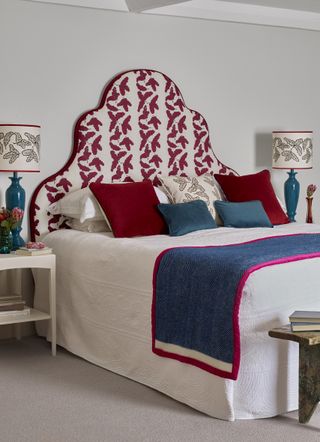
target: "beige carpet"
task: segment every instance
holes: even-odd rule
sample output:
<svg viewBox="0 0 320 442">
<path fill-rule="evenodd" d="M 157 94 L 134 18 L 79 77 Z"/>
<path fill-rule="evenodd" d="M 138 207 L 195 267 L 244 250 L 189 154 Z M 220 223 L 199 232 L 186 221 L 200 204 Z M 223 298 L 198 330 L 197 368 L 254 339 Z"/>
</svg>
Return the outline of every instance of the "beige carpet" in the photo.
<svg viewBox="0 0 320 442">
<path fill-rule="evenodd" d="M 167 441 L 200 442 L 224 441 L 251 442 L 274 441 L 307 442 L 320 441 L 320 412 L 316 412 L 308 425 L 298 425 L 296 412 L 276 418 L 252 421 L 239 421 L 232 423 L 216 420 L 201 414 L 153 390 L 88 363 L 59 348 L 56 359 L 50 356 L 50 348 L 47 342 L 40 338 L 32 337 L 17 341 L 0 341 L 0 442 L 7 442 L 128 442 L 158 442 Z"/>
</svg>

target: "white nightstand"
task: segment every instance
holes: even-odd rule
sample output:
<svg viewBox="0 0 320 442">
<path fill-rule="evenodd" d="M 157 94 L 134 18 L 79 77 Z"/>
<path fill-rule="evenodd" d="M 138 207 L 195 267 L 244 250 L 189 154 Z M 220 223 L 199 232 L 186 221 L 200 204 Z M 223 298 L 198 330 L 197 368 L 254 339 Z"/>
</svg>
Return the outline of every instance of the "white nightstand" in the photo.
<svg viewBox="0 0 320 442">
<path fill-rule="evenodd" d="M 0 315 L 0 325 L 14 324 L 18 325 L 22 323 L 43 320 L 49 320 L 51 328 L 51 343 L 52 355 L 56 356 L 56 285 L 55 264 L 56 260 L 54 254 L 31 256 L 24 256 L 12 254 L 0 254 L 0 270 L 19 269 L 29 268 L 48 269 L 48 284 L 49 312 L 40 311 L 32 308 L 30 314 L 31 315 L 15 315 L 9 314 L 8 316 L 4 315 Z"/>
</svg>

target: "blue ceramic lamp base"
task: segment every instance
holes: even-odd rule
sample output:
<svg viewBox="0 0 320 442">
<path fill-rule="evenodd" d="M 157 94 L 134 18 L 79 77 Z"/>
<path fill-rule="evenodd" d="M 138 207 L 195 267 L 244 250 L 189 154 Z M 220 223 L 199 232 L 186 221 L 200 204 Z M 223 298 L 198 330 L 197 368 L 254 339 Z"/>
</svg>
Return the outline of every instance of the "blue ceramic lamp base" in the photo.
<svg viewBox="0 0 320 442">
<path fill-rule="evenodd" d="M 7 190 L 5 195 L 6 201 L 6 207 L 9 211 L 16 207 L 21 208 L 24 212 L 25 208 L 25 190 L 21 187 L 20 183 L 21 177 L 18 177 L 18 173 L 14 171 L 13 177 L 9 177 L 11 181 L 11 184 Z M 13 244 L 13 250 L 17 250 L 20 246 L 21 247 L 25 245 L 24 239 L 20 236 L 22 220 L 21 219 L 20 224 L 17 228 L 12 230 Z"/>
<path fill-rule="evenodd" d="M 296 178 L 297 171 L 296 173 L 292 168 L 288 174 L 289 176 L 284 185 L 285 200 L 286 204 L 287 212 L 290 222 L 295 222 L 296 209 L 297 207 L 299 196 L 300 189 L 300 185 Z"/>
</svg>

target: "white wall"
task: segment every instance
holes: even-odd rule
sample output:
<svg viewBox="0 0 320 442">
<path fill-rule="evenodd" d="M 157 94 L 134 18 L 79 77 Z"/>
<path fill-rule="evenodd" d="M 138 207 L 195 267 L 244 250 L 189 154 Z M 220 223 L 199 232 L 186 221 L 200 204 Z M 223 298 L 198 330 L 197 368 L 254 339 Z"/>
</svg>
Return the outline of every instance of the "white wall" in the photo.
<svg viewBox="0 0 320 442">
<path fill-rule="evenodd" d="M 103 86 L 118 72 L 132 68 L 147 67 L 165 72 L 179 85 L 189 106 L 200 111 L 208 121 L 215 150 L 221 160 L 243 174 L 271 166 L 271 130 L 315 130 L 314 170 L 299 173 L 303 197 L 308 183 L 319 183 L 319 123 L 320 33 L 316 32 L 208 21 L 141 15 L 12 0 L 1 0 L 0 5 L 0 122 L 42 124 L 42 161 L 40 174 L 24 174 L 23 181 L 28 200 L 39 181 L 54 172 L 64 164 L 70 153 L 73 125 L 80 113 L 97 105 Z M 273 173 L 275 187 L 282 195 L 282 186 L 286 176 L 285 172 L 277 171 Z M 8 174 L 0 174 L 0 203 L 3 202 L 4 191 L 8 185 Z M 320 221 L 320 188 L 316 198 L 315 217 Z M 299 220 L 304 220 L 305 200 L 300 198 Z"/>
</svg>

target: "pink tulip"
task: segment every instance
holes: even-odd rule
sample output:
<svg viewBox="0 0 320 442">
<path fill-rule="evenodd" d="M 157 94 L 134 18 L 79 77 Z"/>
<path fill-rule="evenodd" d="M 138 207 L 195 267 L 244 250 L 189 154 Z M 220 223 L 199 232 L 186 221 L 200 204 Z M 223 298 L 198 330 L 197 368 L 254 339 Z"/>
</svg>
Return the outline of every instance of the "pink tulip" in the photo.
<svg viewBox="0 0 320 442">
<path fill-rule="evenodd" d="M 307 198 L 312 198 L 315 191 L 316 191 L 317 187 L 317 186 L 313 184 L 309 184 L 311 185 L 308 185 L 307 190 Z"/>
<path fill-rule="evenodd" d="M 23 217 L 24 211 L 21 209 L 17 207 L 14 207 L 11 212 L 11 216 L 15 222 L 19 222 Z"/>
</svg>

